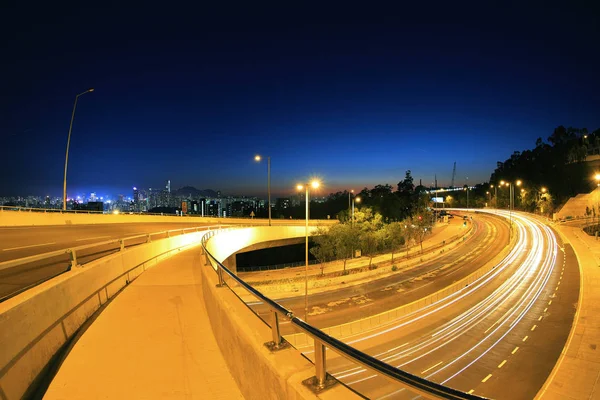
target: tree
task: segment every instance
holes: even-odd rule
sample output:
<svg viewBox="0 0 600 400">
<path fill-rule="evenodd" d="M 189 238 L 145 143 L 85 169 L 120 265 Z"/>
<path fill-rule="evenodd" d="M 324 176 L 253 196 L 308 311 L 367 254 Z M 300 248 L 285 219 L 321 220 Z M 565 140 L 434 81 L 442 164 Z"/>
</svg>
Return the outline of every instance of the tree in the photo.
<svg viewBox="0 0 600 400">
<path fill-rule="evenodd" d="M 312 238 L 315 245 L 310 249 L 311 254 L 321 263 L 321 275 L 325 274 L 324 273 L 324 263 L 333 260 L 335 256 L 335 244 L 332 237 L 329 233 L 327 229 L 319 227 Z"/>
<path fill-rule="evenodd" d="M 391 252 L 391 262 L 394 263 L 394 252 L 401 246 L 405 244 L 405 239 L 403 235 L 403 231 L 402 224 L 398 222 L 393 222 L 388 224 L 384 227 L 385 237 L 385 242 L 387 246 Z"/>
<path fill-rule="evenodd" d="M 369 257 L 369 268 L 371 268 L 373 256 L 377 253 L 380 247 L 380 241 L 381 236 L 378 231 L 366 231 L 360 234 L 360 244 L 363 254 Z"/>
<path fill-rule="evenodd" d="M 344 263 L 344 274 L 346 271 L 346 267 L 347 259 L 352 257 L 352 252 L 357 248 L 359 243 L 358 239 L 359 237 L 357 229 L 348 224 L 337 224 L 330 227 L 329 234 L 335 247 L 335 253 L 337 257 L 343 259 Z"/>
<path fill-rule="evenodd" d="M 424 211 L 411 220 L 414 230 L 414 238 L 419 242 L 420 246 L 421 254 L 423 251 L 423 240 L 426 235 L 431 233 L 432 216 L 430 211 Z"/>
</svg>

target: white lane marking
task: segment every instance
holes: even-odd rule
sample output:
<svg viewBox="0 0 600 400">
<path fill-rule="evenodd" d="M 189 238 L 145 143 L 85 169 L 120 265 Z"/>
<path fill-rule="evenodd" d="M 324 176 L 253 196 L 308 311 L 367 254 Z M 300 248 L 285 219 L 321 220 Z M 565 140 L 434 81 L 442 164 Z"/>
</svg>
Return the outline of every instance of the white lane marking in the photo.
<svg viewBox="0 0 600 400">
<path fill-rule="evenodd" d="M 366 304 L 358 307 L 361 308 L 362 308 L 374 305 L 376 303 L 370 303 Z"/>
<path fill-rule="evenodd" d="M 28 248 L 44 246 L 53 245 L 57 243 L 55 242 L 51 242 L 49 243 L 37 244 L 33 245 L 23 246 L 11 248 L 4 249 L 1 251 L 7 251 L 23 249 Z"/>
<path fill-rule="evenodd" d="M 533 328 L 532 326 L 531 331 L 534 331 L 536 329 L 537 325 L 533 325 Z"/>
<path fill-rule="evenodd" d="M 484 383 L 492 377 L 492 374 L 490 374 L 484 378 L 481 382 Z"/>
<path fill-rule="evenodd" d="M 544 316 L 540 316 L 538 319 L 538 321 L 541 321 L 543 317 Z"/>
<path fill-rule="evenodd" d="M 92 240 L 106 238 L 110 237 L 110 235 L 104 235 L 106 236 L 101 236 L 89 238 L 76 239 L 76 241 L 81 241 Z"/>
<path fill-rule="evenodd" d="M 524 342 L 527 341 L 528 337 L 529 336 L 525 336 L 522 341 Z"/>
<path fill-rule="evenodd" d="M 424 374 L 429 371 L 443 363 L 443 361 L 440 362 L 427 369 L 423 371 L 422 370 L 422 374 Z"/>
<path fill-rule="evenodd" d="M 515 347 L 515 349 L 511 352 L 513 355 L 518 351 L 519 347 L 517 347 L 519 346 Z"/>
<path fill-rule="evenodd" d="M 498 368 L 502 368 L 502 366 L 504 366 L 506 364 L 507 360 L 503 360 L 498 366 Z"/>
</svg>

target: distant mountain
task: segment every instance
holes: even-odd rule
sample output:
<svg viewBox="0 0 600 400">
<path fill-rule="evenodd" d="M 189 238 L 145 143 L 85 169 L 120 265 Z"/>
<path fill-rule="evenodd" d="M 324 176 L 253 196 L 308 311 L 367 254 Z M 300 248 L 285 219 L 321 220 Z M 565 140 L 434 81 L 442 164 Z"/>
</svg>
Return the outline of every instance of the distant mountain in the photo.
<svg viewBox="0 0 600 400">
<path fill-rule="evenodd" d="M 206 197 L 217 198 L 217 192 L 211 189 L 200 190 L 196 188 L 190 186 L 185 186 L 172 192 L 176 195 L 179 196 L 196 198 L 197 197 Z"/>
</svg>

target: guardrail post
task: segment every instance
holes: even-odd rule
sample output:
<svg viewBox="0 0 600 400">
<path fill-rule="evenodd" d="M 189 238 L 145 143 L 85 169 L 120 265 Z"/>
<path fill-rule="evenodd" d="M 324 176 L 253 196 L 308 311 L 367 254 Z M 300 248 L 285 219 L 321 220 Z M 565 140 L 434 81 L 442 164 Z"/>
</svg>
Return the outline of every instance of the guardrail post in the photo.
<svg viewBox="0 0 600 400">
<path fill-rule="evenodd" d="M 327 374 L 326 367 L 326 347 L 323 343 L 314 338 L 315 361 L 314 361 L 316 372 L 315 376 L 303 381 L 303 384 L 307 386 L 315 393 L 319 393 L 333 386 L 337 383 L 336 379 Z"/>
<path fill-rule="evenodd" d="M 151 241 L 151 234 L 148 234 L 147 237 L 147 242 L 145 243 L 151 243 L 152 239 Z"/>
<path fill-rule="evenodd" d="M 120 239 L 120 251 L 123 251 L 125 248 L 125 243 L 124 239 Z"/>
<path fill-rule="evenodd" d="M 271 310 L 271 323 L 272 341 L 263 344 L 271 351 L 276 351 L 287 348 L 289 345 L 286 341 L 282 339 L 279 326 L 278 315 L 275 310 Z"/>
<path fill-rule="evenodd" d="M 77 262 L 76 251 L 73 249 L 69 249 L 69 250 L 71 257 L 71 264 L 69 268 L 69 270 L 73 268 L 77 267 Z"/>
<path fill-rule="evenodd" d="M 165 232 L 167 233 L 167 238 L 170 238 L 170 231 Z"/>
<path fill-rule="evenodd" d="M 222 269 L 218 265 L 218 272 L 217 270 L 219 282 L 216 286 L 218 287 L 222 287 L 225 286 L 225 282 L 224 282 Z"/>
</svg>

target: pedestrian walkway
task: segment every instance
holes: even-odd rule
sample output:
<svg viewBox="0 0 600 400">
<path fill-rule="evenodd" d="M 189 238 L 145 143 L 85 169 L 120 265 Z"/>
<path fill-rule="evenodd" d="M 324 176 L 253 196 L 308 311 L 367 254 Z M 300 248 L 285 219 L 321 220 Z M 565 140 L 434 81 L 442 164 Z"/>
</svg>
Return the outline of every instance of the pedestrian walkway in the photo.
<svg viewBox="0 0 600 400">
<path fill-rule="evenodd" d="M 546 385 L 538 395 L 539 399 L 600 399 L 600 289 L 600 241 L 584 233 L 581 228 L 562 225 L 556 225 L 566 242 L 571 244 L 576 254 L 579 263 L 581 276 L 580 301 L 578 312 L 575 317 L 575 326 L 559 360 L 553 372 Z"/>
<path fill-rule="evenodd" d="M 45 395 L 46 399 L 241 399 L 243 397 L 230 373 L 214 337 L 204 303 L 199 269 L 202 264 L 199 251 L 195 248 L 160 263 L 143 274 L 114 298 L 77 341 L 63 363 Z"/>
</svg>

